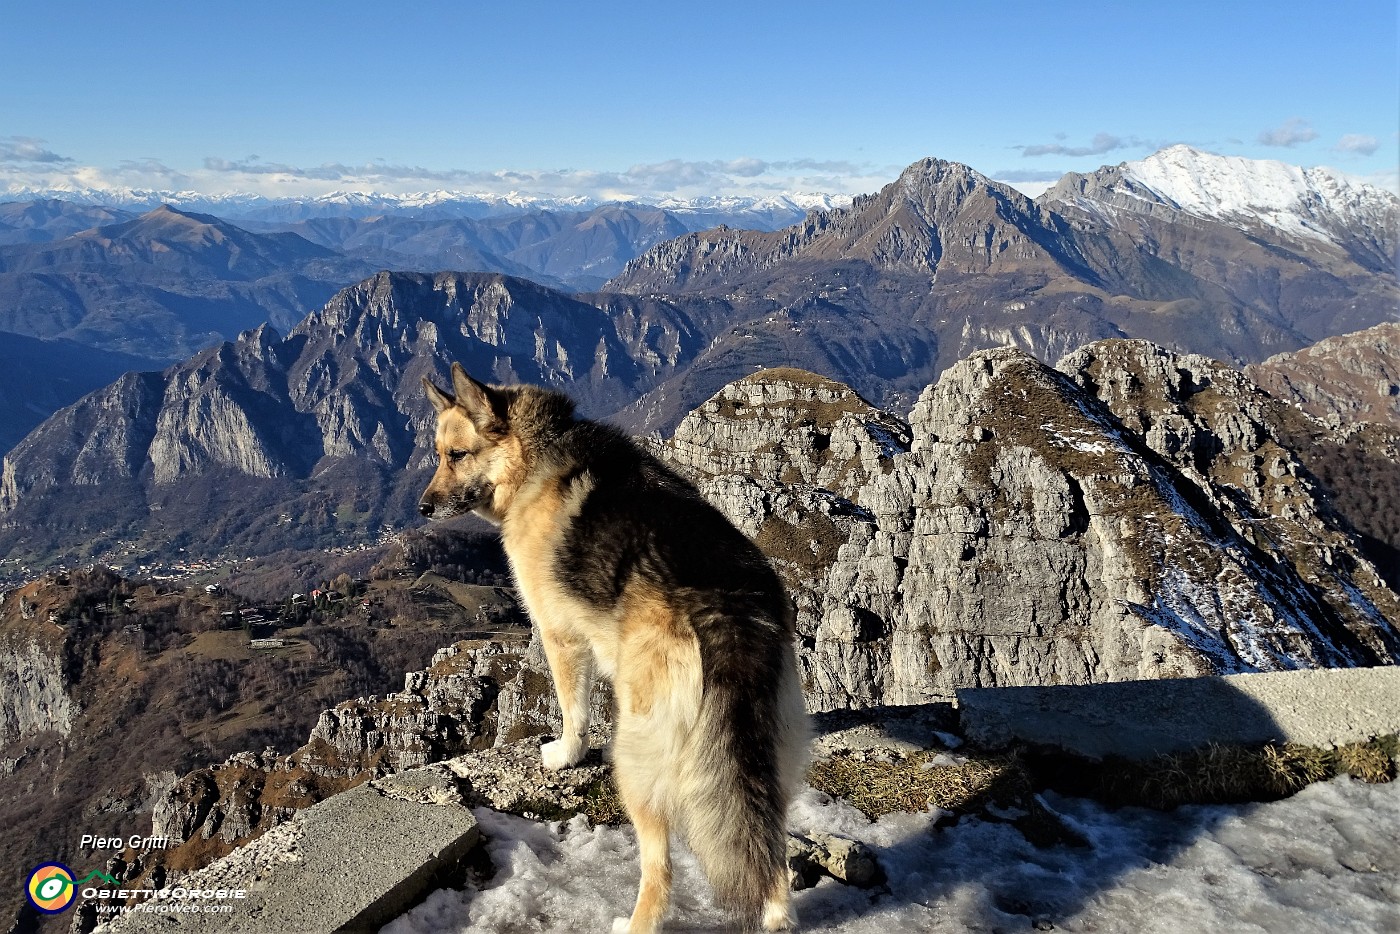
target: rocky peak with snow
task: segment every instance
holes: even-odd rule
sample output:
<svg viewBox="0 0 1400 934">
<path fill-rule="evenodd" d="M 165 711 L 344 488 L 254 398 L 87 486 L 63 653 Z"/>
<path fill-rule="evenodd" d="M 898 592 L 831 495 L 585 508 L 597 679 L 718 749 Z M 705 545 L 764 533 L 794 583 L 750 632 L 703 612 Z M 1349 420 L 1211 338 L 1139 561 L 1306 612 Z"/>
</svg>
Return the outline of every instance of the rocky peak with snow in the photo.
<svg viewBox="0 0 1400 934">
<path fill-rule="evenodd" d="M 1070 173 L 1036 200 L 1052 208 L 1076 208 L 1111 224 L 1123 213 L 1171 218 L 1175 213 L 1245 228 L 1264 228 L 1290 239 L 1367 252 L 1372 260 L 1393 264 L 1397 246 L 1396 228 L 1400 218 L 1400 197 L 1325 167 L 1303 168 L 1278 161 L 1216 155 L 1179 143 L 1139 160 L 1108 166 L 1087 174 Z"/>
</svg>

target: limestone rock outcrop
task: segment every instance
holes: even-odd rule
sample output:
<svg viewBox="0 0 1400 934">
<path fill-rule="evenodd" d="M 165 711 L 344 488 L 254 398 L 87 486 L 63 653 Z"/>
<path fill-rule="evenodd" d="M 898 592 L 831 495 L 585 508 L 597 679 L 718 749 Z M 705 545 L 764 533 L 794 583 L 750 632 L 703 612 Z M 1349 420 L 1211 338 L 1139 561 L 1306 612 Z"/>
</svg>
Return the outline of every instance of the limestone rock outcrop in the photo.
<svg viewBox="0 0 1400 934">
<path fill-rule="evenodd" d="M 809 710 L 823 711 L 948 700 L 961 688 L 1091 683 L 1289 669 L 1394 664 L 1400 661 L 1400 600 L 1358 546 L 1358 540 L 1287 444 L 1325 426 L 1221 364 L 1134 340 L 1087 345 L 1052 368 L 1011 347 L 977 353 L 956 365 L 921 395 L 907 422 L 873 407 L 844 385 L 794 369 L 759 372 L 728 385 L 681 422 L 673 437 L 648 442 L 765 549 L 782 574 L 797 605 L 800 667 Z M 308 743 L 289 757 L 241 755 L 178 781 L 157 813 L 160 830 L 202 847 L 214 837 L 228 846 L 265 830 L 316 799 L 378 776 L 453 758 L 511 765 L 523 778 L 498 787 L 477 774 L 486 801 L 526 802 L 537 776 L 536 737 L 558 730 L 559 714 L 539 640 L 463 642 L 438 652 L 428 670 L 407 674 L 403 692 L 345 702 L 321 715 Z M 594 746 L 606 741 L 610 696 L 602 685 L 594 691 Z M 591 795 L 591 777 L 570 794 Z"/>
<path fill-rule="evenodd" d="M 1400 605 L 1268 426 L 1285 414 L 1238 373 L 1202 357 L 1180 357 L 1144 342 L 1112 341 L 1092 345 L 1062 363 L 1066 375 L 1012 349 L 979 352 L 951 369 L 921 396 L 910 417 L 911 447 L 866 445 L 858 481 L 841 485 L 822 475 L 828 453 L 791 443 L 791 436 L 733 402 L 793 391 L 791 375 L 772 376 L 781 389 L 766 390 L 764 373 L 732 385 L 687 418 L 661 450 L 767 550 L 783 572 L 798 604 L 804 686 L 812 709 L 925 702 L 947 697 L 958 687 L 1091 682 L 1291 668 L 1393 663 L 1400 658 Z M 847 426 L 867 418 L 876 435 L 888 431 L 889 418 L 851 412 Z M 719 438 L 724 454 L 697 455 Z M 1137 410 L 1120 391 L 1131 384 Z"/>
<path fill-rule="evenodd" d="M 70 681 L 64 670 L 61 655 L 55 655 L 51 647 L 23 639 L 7 638 L 0 641 L 0 747 L 39 733 L 53 732 L 65 737 L 69 735 L 78 712 L 78 704 L 70 694 Z"/>
</svg>

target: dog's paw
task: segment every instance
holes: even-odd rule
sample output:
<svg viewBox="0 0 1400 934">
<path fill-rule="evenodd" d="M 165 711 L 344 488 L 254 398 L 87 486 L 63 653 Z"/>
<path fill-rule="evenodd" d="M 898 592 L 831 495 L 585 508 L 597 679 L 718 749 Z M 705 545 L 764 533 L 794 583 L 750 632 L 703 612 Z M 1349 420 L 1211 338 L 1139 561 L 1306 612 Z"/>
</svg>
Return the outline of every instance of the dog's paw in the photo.
<svg viewBox="0 0 1400 934">
<path fill-rule="evenodd" d="M 582 759 L 586 749 L 580 744 L 571 744 L 564 740 L 557 740 L 542 744 L 541 749 L 543 764 L 545 768 L 554 771 L 574 765 Z"/>
<path fill-rule="evenodd" d="M 795 926 L 786 899 L 781 901 L 773 900 L 765 903 L 762 920 L 762 927 L 764 931 L 785 931 L 790 930 Z"/>
<path fill-rule="evenodd" d="M 630 922 L 630 918 L 624 917 L 614 918 L 612 929 L 613 934 L 630 934 L 631 930 Z"/>
</svg>

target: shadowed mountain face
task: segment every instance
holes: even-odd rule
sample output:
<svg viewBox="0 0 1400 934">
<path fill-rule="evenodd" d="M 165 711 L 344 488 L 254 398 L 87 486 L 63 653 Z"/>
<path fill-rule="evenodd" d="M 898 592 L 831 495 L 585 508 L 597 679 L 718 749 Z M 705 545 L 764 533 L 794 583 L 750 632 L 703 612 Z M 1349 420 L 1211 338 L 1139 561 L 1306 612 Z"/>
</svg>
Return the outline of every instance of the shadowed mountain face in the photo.
<svg viewBox="0 0 1400 934">
<path fill-rule="evenodd" d="M 371 272 L 373 268 L 291 234 L 253 234 L 211 216 L 186 214 L 164 206 L 130 221 L 86 230 L 57 240 L 0 247 L 0 329 L 42 338 L 66 338 L 82 344 L 142 356 L 154 362 L 169 362 L 267 321 L 285 329 L 325 302 L 341 287 Z"/>
<path fill-rule="evenodd" d="M 702 306 L 620 296 L 582 300 L 500 275 L 383 273 L 345 291 L 282 338 L 264 326 L 160 373 L 131 374 L 56 414 L 9 453 L 7 504 L 23 505 L 5 532 L 11 556 L 40 556 L 77 538 L 111 547 L 124 535 L 153 544 L 208 535 L 214 512 L 237 516 L 239 547 L 305 547 L 333 529 L 371 539 L 383 521 L 399 524 L 412 513 L 429 452 L 431 413 L 419 383 L 423 376 L 441 377 L 449 361 L 460 361 L 483 380 L 545 384 L 569 389 L 587 414 L 604 415 L 616 411 L 693 360 L 711 328 Z M 243 538 L 249 528 L 263 529 L 262 544 Z"/>
<path fill-rule="evenodd" d="M 1379 568 L 1392 586 L 1400 587 L 1400 324 L 1390 323 L 1323 341 L 1296 353 L 1278 355 L 1246 370 L 1248 375 L 1277 398 L 1293 404 L 1321 420 L 1329 430 L 1324 433 L 1299 429 L 1294 435 L 1309 438 L 1308 449 L 1314 452 L 1307 465 L 1326 485 L 1336 491 L 1336 508 L 1348 515 Z"/>
<path fill-rule="evenodd" d="M 0 452 L 6 452 L 56 410 L 109 383 L 126 371 L 141 369 L 150 364 L 145 358 L 98 350 L 65 340 L 45 341 L 17 334 L 0 332 Z"/>
<path fill-rule="evenodd" d="M 136 216 L 127 211 L 96 205 L 82 205 L 54 199 L 0 203 L 0 246 L 28 243 L 40 243 L 60 239 L 95 227 L 118 224 L 131 219 Z"/>
</svg>

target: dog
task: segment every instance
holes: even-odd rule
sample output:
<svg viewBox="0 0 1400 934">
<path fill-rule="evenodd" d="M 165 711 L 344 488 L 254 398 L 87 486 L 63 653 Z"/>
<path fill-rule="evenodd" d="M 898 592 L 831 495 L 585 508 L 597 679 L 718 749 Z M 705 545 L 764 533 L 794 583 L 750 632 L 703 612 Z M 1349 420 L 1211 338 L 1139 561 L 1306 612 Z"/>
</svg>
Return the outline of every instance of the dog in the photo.
<svg viewBox="0 0 1400 934">
<path fill-rule="evenodd" d="M 437 469 L 419 504 L 424 517 L 439 518 L 472 512 L 497 525 L 521 598 L 540 634 L 562 711 L 562 736 L 541 746 L 544 766 L 554 771 L 578 763 L 587 751 L 590 691 L 595 672 L 612 680 L 615 698 L 612 756 L 616 784 L 639 841 L 642 880 L 632 915 L 615 921 L 614 932 L 656 932 L 669 906 L 671 882 L 670 835 L 681 833 L 697 857 L 721 905 L 736 914 L 745 930 L 791 927 L 786 850 L 786 811 L 805 770 L 808 726 L 796 667 L 793 606 L 767 558 L 688 482 L 612 427 L 577 417 L 568 396 L 542 387 L 485 385 L 453 363 L 451 392 L 422 380 L 436 414 Z"/>
</svg>

